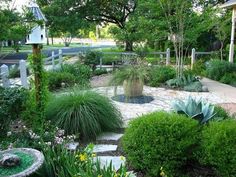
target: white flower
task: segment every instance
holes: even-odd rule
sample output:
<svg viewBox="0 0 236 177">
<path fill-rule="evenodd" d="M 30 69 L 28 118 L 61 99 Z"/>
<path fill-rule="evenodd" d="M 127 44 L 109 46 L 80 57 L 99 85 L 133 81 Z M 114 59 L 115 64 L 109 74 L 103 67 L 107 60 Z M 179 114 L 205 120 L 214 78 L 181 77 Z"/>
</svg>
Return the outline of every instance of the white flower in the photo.
<svg viewBox="0 0 236 177">
<path fill-rule="evenodd" d="M 10 130 L 8 133 L 7 131 L 7 135 L 8 137 L 12 135 L 12 132 Z"/>
</svg>

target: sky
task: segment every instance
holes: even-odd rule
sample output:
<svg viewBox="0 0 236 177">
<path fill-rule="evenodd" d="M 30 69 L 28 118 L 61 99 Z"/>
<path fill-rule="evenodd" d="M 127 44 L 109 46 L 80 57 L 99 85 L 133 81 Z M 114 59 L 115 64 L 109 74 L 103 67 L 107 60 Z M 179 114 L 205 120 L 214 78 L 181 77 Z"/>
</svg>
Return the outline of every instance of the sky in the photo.
<svg viewBox="0 0 236 177">
<path fill-rule="evenodd" d="M 28 3 L 32 0 L 12 0 L 12 3 L 13 7 L 20 11 L 21 11 L 23 5 L 24 6 L 28 5 Z"/>
</svg>

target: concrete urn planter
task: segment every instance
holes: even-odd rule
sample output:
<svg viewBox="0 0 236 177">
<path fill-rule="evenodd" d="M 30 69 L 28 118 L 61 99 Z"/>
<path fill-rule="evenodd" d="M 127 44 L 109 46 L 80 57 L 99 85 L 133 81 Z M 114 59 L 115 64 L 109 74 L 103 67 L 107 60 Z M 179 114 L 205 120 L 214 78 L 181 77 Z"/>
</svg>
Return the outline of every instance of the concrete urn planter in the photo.
<svg viewBox="0 0 236 177">
<path fill-rule="evenodd" d="M 123 83 L 124 93 L 126 97 L 133 97 L 142 96 L 143 88 L 143 82 L 141 80 L 137 79 L 135 80 L 127 81 L 126 79 Z"/>
</svg>

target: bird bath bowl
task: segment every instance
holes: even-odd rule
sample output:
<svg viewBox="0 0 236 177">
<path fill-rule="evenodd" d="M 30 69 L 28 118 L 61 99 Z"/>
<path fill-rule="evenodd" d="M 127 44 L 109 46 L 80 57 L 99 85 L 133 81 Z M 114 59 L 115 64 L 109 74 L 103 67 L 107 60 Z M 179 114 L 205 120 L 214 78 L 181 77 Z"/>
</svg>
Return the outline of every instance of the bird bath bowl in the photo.
<svg viewBox="0 0 236 177">
<path fill-rule="evenodd" d="M 44 155 L 39 151 L 34 149 L 28 148 L 16 148 L 12 149 L 3 151 L 0 151 L 0 176 L 3 177 L 22 177 L 29 176 L 40 168 L 44 161 Z"/>
</svg>

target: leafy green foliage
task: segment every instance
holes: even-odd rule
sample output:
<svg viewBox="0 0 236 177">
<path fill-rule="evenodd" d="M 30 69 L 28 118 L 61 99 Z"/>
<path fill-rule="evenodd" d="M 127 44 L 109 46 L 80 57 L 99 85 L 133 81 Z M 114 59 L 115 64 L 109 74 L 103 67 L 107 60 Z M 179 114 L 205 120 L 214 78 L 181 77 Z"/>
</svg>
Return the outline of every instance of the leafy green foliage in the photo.
<svg viewBox="0 0 236 177">
<path fill-rule="evenodd" d="M 203 132 L 202 130 L 200 145 L 200 149 L 198 153 L 196 153 L 196 158 L 198 158 L 201 164 L 204 165 L 209 165 L 213 167 L 220 176 L 234 176 L 236 175 L 236 171 L 235 167 L 236 163 L 236 151 L 235 147 L 236 141 L 235 137 L 236 135 L 236 124 L 235 120 L 225 120 L 227 121 L 219 122 L 212 122 L 208 125 L 210 126 L 203 127 Z"/>
<path fill-rule="evenodd" d="M 204 59 L 200 59 L 196 61 L 193 65 L 193 67 L 192 72 L 196 75 L 200 76 L 204 76 L 206 71 L 204 70 L 206 70 L 206 66 L 205 61 Z"/>
<path fill-rule="evenodd" d="M 175 102 L 174 102 L 172 106 L 175 111 L 180 114 L 184 114 L 189 117 L 197 120 L 202 124 L 204 124 L 211 120 L 216 114 L 214 110 L 214 106 L 209 103 L 205 103 L 203 100 L 199 99 L 198 100 L 191 98 L 193 97 L 188 97 L 187 101 L 178 100 Z"/>
<path fill-rule="evenodd" d="M 98 76 L 103 74 L 107 74 L 109 72 L 105 69 L 96 69 L 93 73 L 93 74 Z"/>
<path fill-rule="evenodd" d="M 202 91 L 202 85 L 194 75 L 190 74 L 186 75 L 183 75 L 182 77 L 171 79 L 167 81 L 166 82 L 167 86 L 173 88 L 178 88 L 183 89 L 187 91 L 195 92 L 199 92 Z"/>
<path fill-rule="evenodd" d="M 201 82 L 197 81 L 193 82 L 185 86 L 184 86 L 183 90 L 185 91 L 194 92 L 201 92 L 202 90 L 202 86 Z"/>
<path fill-rule="evenodd" d="M 9 127 L 9 124 L 11 120 L 16 120 L 14 119 L 20 118 L 22 112 L 26 109 L 25 105 L 26 101 L 27 100 L 29 95 L 27 90 L 23 88 L 0 88 L 0 131 L 2 132 L 1 135 L 4 136 L 6 132 L 6 131 Z"/>
<path fill-rule="evenodd" d="M 88 66 L 77 63 L 73 65 L 66 64 L 61 67 L 62 68 L 56 71 L 50 71 L 47 73 L 48 79 L 48 84 L 49 90 L 53 91 L 59 89 L 63 87 L 70 87 L 76 84 L 77 84 L 82 87 L 87 87 L 89 84 L 89 80 L 91 76 L 91 72 L 89 67 Z"/>
<path fill-rule="evenodd" d="M 195 145 L 197 141 L 197 137 L 198 125 L 197 121 L 191 119 L 187 119 L 183 116 L 173 113 L 158 112 L 142 116 L 132 121 L 127 129 L 123 138 L 123 146 L 124 150 L 127 155 L 127 158 L 130 163 L 135 169 L 140 170 L 144 172 L 150 176 L 157 176 L 161 171 L 162 166 L 167 176 L 182 176 L 179 173 L 181 168 L 185 163 L 187 159 L 190 154 L 189 153 L 193 145 Z"/>
<path fill-rule="evenodd" d="M 216 114 L 214 117 L 214 119 L 218 120 L 222 120 L 230 118 L 230 116 L 228 112 L 224 109 L 221 107 L 217 105 L 214 106 L 214 111 Z"/>
<path fill-rule="evenodd" d="M 121 116 L 119 112 L 111 102 L 109 99 L 96 93 L 88 91 L 73 91 L 75 92 L 58 95 L 51 99 L 48 105 L 46 113 L 47 118 L 52 120 L 54 122 L 60 127 L 64 129 L 67 134 L 80 134 L 81 138 L 95 138 L 100 132 L 105 131 L 111 131 L 117 128 L 121 127 L 122 123 Z"/>
<path fill-rule="evenodd" d="M 220 81 L 222 77 L 226 74 L 232 73 L 236 71 L 236 65 L 235 63 L 231 63 L 227 61 L 213 60 L 211 61 L 210 61 L 207 67 L 207 71 L 206 69 L 207 75 L 208 77 L 214 80 Z"/>
<path fill-rule="evenodd" d="M 88 51 L 84 57 L 82 57 L 82 61 L 85 62 L 83 63 L 91 67 L 94 72 L 96 68 L 96 64 L 97 66 L 100 62 L 100 58 L 102 57 L 102 53 L 98 51 L 89 51 L 89 53 Z"/>
<path fill-rule="evenodd" d="M 76 82 L 76 79 L 74 75 L 70 73 L 66 72 L 54 72 L 52 71 L 50 72 L 51 71 L 47 72 L 48 80 L 48 87 L 50 91 L 53 91 L 59 89 L 63 87 L 69 87 L 73 86 Z"/>
<path fill-rule="evenodd" d="M 225 73 L 224 75 L 220 80 L 220 82 L 231 85 L 236 87 L 236 72 L 232 72 L 234 73 Z"/>
<path fill-rule="evenodd" d="M 43 147 L 43 152 L 45 156 L 45 162 L 42 168 L 32 177 L 42 177 L 40 176 L 49 177 L 58 177 L 56 176 L 65 177 L 77 176 L 84 177 L 99 177 L 97 176 L 112 177 L 116 176 L 123 177 L 130 177 L 127 173 L 127 169 L 123 166 L 121 166 L 119 170 L 116 172 L 113 168 L 112 162 L 109 166 L 103 168 L 99 161 L 92 159 L 97 155 L 92 152 L 93 150 L 93 145 L 91 144 L 86 147 L 86 148 L 76 152 L 71 152 L 67 150 L 61 145 L 53 147 L 47 146 L 46 145 L 44 149 Z"/>
<path fill-rule="evenodd" d="M 148 84 L 151 86 L 155 87 L 159 86 L 159 85 L 164 83 L 168 80 L 173 79 L 175 77 L 176 73 L 174 69 L 174 68 L 167 66 L 162 66 L 158 67 L 154 66 L 156 67 L 152 67 L 149 72 L 148 77 L 149 77 L 148 80 Z"/>
</svg>

